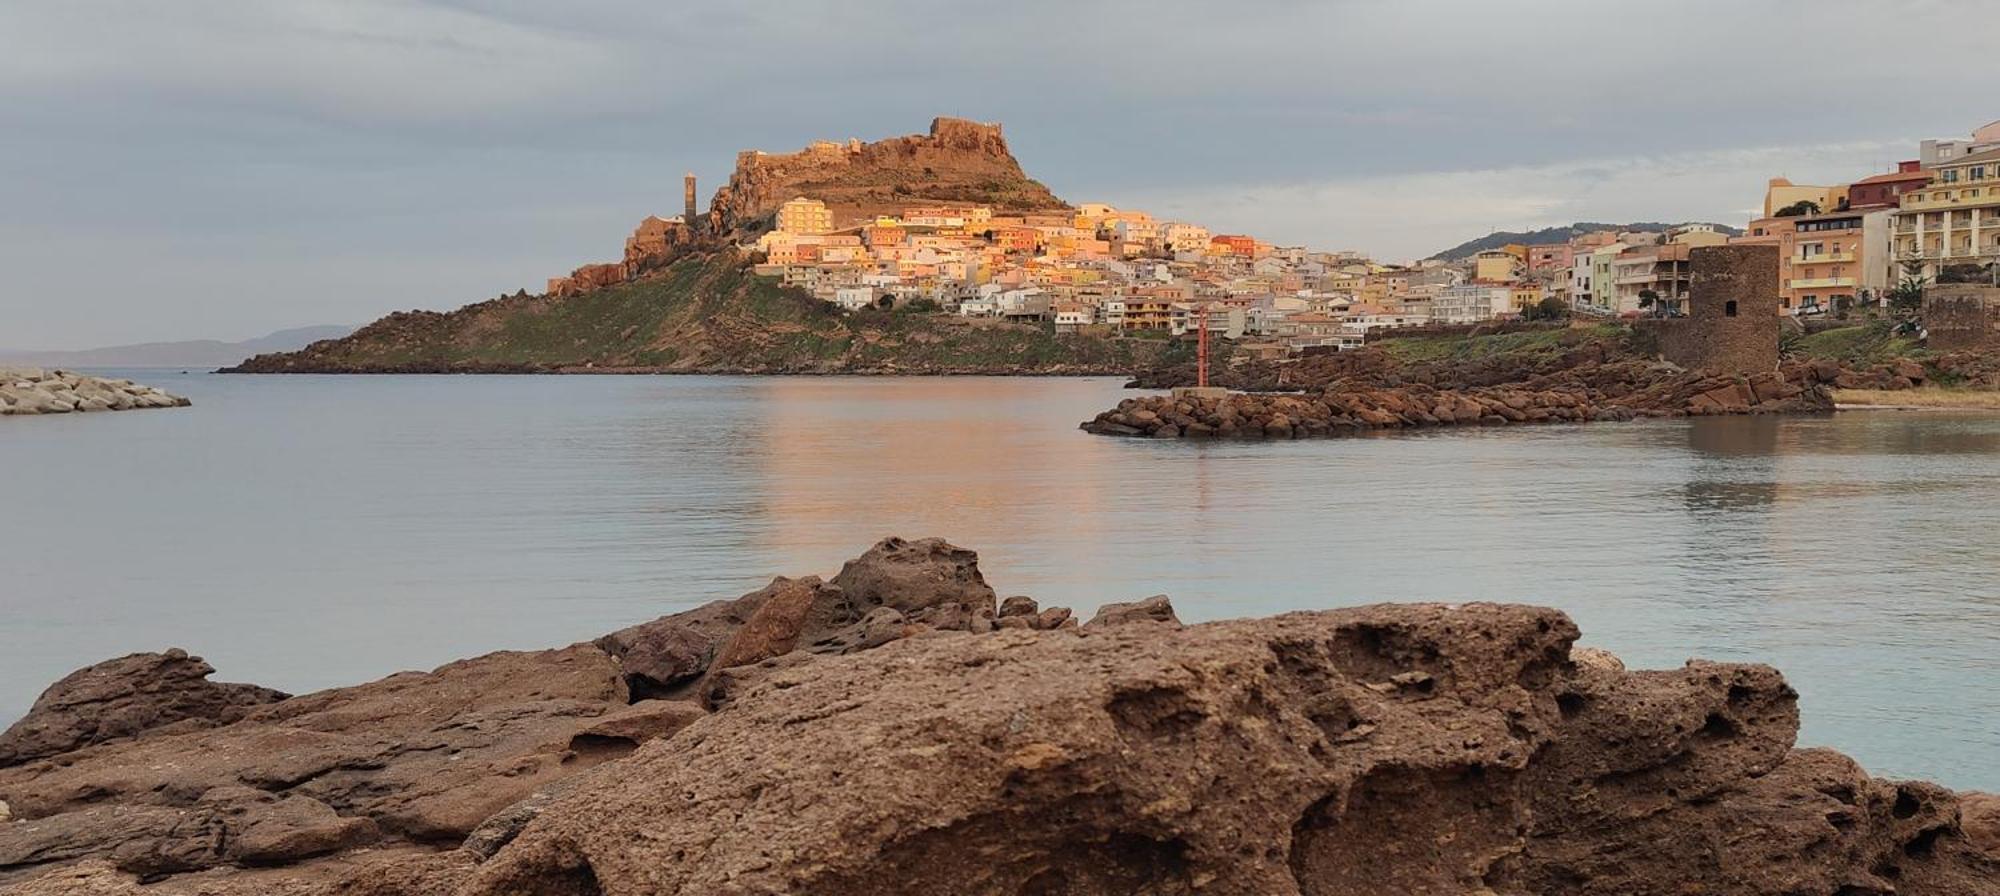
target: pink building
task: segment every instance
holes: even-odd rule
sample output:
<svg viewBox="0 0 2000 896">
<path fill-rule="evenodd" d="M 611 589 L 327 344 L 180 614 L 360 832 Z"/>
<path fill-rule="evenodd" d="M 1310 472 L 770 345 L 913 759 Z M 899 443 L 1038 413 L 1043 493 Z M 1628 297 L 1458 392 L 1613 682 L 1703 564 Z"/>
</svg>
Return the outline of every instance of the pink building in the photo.
<svg viewBox="0 0 2000 896">
<path fill-rule="evenodd" d="M 1527 263 L 1529 271 L 1569 269 L 1574 263 L 1574 251 L 1568 243 L 1533 245 L 1527 247 Z"/>
</svg>

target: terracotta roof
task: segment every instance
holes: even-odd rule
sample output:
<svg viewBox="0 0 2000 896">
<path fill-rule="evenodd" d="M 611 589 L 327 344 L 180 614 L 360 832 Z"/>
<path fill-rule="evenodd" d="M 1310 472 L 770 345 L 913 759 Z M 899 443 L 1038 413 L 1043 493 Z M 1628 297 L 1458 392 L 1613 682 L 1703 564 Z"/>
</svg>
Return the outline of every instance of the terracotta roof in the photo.
<svg viewBox="0 0 2000 896">
<path fill-rule="evenodd" d="M 1931 172 L 1919 170 L 1906 172 L 1893 172 L 1875 175 L 1856 181 L 1853 185 L 1864 185 L 1911 180 L 1928 180 L 1932 176 Z"/>
</svg>

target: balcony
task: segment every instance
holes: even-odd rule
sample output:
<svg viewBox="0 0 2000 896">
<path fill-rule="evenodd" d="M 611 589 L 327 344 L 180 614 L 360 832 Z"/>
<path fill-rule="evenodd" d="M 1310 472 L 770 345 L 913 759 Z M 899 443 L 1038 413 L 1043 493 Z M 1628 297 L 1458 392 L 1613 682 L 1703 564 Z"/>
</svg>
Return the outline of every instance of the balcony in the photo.
<svg viewBox="0 0 2000 896">
<path fill-rule="evenodd" d="M 1852 288 L 1856 282 L 1853 277 L 1831 277 L 1829 278 L 1809 278 L 1793 279 L 1788 282 L 1788 289 Z"/>
<path fill-rule="evenodd" d="M 1843 263 L 1851 263 L 1855 261 L 1856 254 L 1852 252 L 1832 252 L 1812 255 L 1795 255 L 1790 260 L 1792 264 Z"/>
</svg>

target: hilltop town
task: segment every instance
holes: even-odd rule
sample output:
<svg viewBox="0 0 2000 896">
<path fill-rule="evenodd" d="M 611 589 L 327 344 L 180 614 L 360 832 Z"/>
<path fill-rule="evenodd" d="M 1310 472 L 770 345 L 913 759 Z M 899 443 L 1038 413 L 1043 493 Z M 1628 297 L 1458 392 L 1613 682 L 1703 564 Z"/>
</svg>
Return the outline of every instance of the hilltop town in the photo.
<svg viewBox="0 0 2000 896">
<path fill-rule="evenodd" d="M 693 174 L 684 179 L 680 215 L 646 217 L 629 237 L 620 260 L 586 265 L 549 281 L 542 295 L 505 297 L 441 317 L 393 316 L 329 347 L 252 359 L 244 371 L 361 370 L 671 369 L 684 371 L 951 372 L 1103 371 L 1103 364 L 1162 356 L 1135 343 L 1175 340 L 1205 326 L 1242 361 L 1356 349 L 1396 331 L 1519 320 L 1669 318 L 1686 314 L 1698 248 L 1731 245 L 1773 245 L 1778 314 L 1794 318 L 1844 318 L 1884 306 L 1895 291 L 1982 277 L 2000 253 L 2000 121 L 1959 140 L 1926 140 L 1897 170 L 1827 187 L 1771 179 L 1758 217 L 1741 230 L 1711 223 L 1579 230 L 1560 242 L 1499 244 L 1461 256 L 1389 264 L 1359 252 L 1289 246 L 1101 202 L 1066 203 L 1023 172 L 998 125 L 941 117 L 926 132 L 868 143 L 817 141 L 794 153 L 742 152 L 729 180 L 702 211 Z M 583 337 L 538 340 L 561 350 L 523 354 L 490 336 L 522 324 L 522 311 L 546 320 L 581 307 L 559 305 L 593 293 L 598 305 L 617 306 L 635 288 L 656 311 L 661 274 L 691 257 L 749 268 L 756 282 L 839 315 L 867 311 L 925 318 L 935 332 L 904 342 L 854 330 L 874 317 L 823 324 L 807 349 L 764 358 L 770 339 L 739 338 L 769 326 L 774 299 L 715 308 L 656 330 L 635 329 L 631 308 L 609 308 L 604 324 L 623 322 L 617 351 Z M 951 359 L 934 352 L 911 365 L 894 348 L 927 344 L 982 345 L 996 332 L 1013 332 L 1013 349 Z M 778 319 L 815 318 L 811 310 L 786 309 Z M 737 281 L 704 273 L 688 282 Z M 1015 331 L 977 329 L 982 324 L 1017 326 Z M 1025 333 L 1050 337 L 1029 348 Z M 724 342 L 728 350 L 687 352 Z"/>
<path fill-rule="evenodd" d="M 1375 330 L 1569 314 L 1604 317 L 1681 314 L 1689 292 L 1690 249 L 1732 243 L 1778 245 L 1780 312 L 1805 317 L 1878 305 L 1903 276 L 1936 280 L 1954 264 L 2000 258 L 2000 139 L 2000 121 L 1963 140 L 1928 140 L 1894 171 L 1826 187 L 1771 179 L 1760 216 L 1741 231 L 1699 222 L 1652 231 L 1599 229 L 1554 243 L 1501 245 L 1461 258 L 1434 258 L 1407 264 L 1381 263 L 1362 253 L 1289 246 L 1102 203 L 1043 208 L 948 202 L 867 203 L 802 185 L 773 209 L 765 189 L 770 228 L 737 233 L 758 256 L 757 272 L 845 309 L 906 307 L 1051 324 L 1057 332 L 1180 337 L 1205 316 L 1212 333 L 1290 355 L 1315 347 L 1355 348 Z M 553 293 L 575 292 L 634 268 L 633 261 L 688 239 L 697 226 L 723 220 L 722 214 L 696 215 L 690 181 L 687 214 L 675 219 L 648 218 L 629 242 L 626 264 L 588 267 L 549 283 Z M 864 151 L 859 142 L 815 144 L 793 158 L 836 158 Z M 763 153 L 746 153 L 738 171 L 754 171 Z"/>
</svg>

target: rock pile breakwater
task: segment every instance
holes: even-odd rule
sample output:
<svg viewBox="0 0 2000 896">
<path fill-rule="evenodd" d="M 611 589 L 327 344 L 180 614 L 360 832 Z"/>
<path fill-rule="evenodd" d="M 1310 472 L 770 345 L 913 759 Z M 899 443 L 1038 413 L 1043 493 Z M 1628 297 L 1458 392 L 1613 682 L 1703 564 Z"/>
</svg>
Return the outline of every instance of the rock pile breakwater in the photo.
<svg viewBox="0 0 2000 896">
<path fill-rule="evenodd" d="M 1158 395 L 1132 398 L 1080 425 L 1086 431 L 1103 435 L 1166 438 L 1295 438 L 1336 436 L 1368 431 L 1442 426 L 1607 421 L 1652 417 L 1815 412 L 1833 410 L 1829 393 L 1817 381 L 1773 372 L 1749 376 L 1709 376 L 1658 363 L 1620 362 L 1572 369 L 1511 385 L 1442 388 L 1422 383 L 1387 385 L 1381 380 L 1340 380 L 1314 393 L 1235 393 L 1217 397 Z"/>
<path fill-rule="evenodd" d="M 29 415 L 190 406 L 190 400 L 130 380 L 101 378 L 59 370 L 0 367 L 0 415 Z"/>
</svg>

